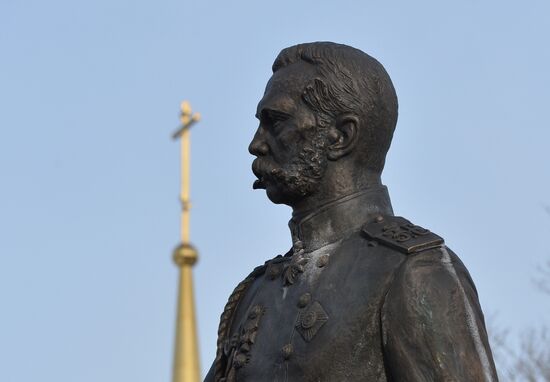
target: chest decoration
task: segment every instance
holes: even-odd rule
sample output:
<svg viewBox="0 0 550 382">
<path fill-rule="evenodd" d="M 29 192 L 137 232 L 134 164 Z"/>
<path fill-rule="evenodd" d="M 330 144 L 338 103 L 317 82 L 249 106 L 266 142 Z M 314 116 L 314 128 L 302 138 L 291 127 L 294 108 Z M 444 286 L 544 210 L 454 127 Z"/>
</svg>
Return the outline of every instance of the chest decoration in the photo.
<svg viewBox="0 0 550 382">
<path fill-rule="evenodd" d="M 235 369 L 239 369 L 245 366 L 250 361 L 250 351 L 255 341 L 261 318 L 264 313 L 264 308 L 259 305 L 255 305 L 251 310 L 246 320 L 238 332 L 234 334 L 226 344 L 224 351 L 227 357 L 232 360 L 230 364 L 232 370 L 227 373 L 228 377 L 227 381 L 231 381 L 234 374 Z"/>
<path fill-rule="evenodd" d="M 290 262 L 285 267 L 283 273 L 283 285 L 288 286 L 294 284 L 299 275 L 304 272 L 305 266 L 308 262 L 309 259 L 304 256 L 304 250 L 300 249 L 294 253 Z"/>
<path fill-rule="evenodd" d="M 295 327 L 305 341 L 308 342 L 312 339 L 329 318 L 327 314 L 319 302 L 315 301 L 298 314 L 296 322 Z"/>
<path fill-rule="evenodd" d="M 271 280 L 275 280 L 281 275 L 283 286 L 289 286 L 294 284 L 298 278 L 304 271 L 305 267 L 309 260 L 304 254 L 305 252 L 301 241 L 296 241 L 293 246 L 293 251 L 292 256 L 279 257 L 274 259 L 267 264 L 266 277 Z"/>
</svg>

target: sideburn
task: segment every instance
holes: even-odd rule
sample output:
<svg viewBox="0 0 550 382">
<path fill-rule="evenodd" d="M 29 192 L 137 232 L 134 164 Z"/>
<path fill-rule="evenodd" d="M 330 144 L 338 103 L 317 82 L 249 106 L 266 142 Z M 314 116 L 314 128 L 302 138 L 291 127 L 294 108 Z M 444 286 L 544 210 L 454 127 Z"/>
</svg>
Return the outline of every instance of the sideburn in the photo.
<svg viewBox="0 0 550 382">
<path fill-rule="evenodd" d="M 321 178 L 324 176 L 328 162 L 327 155 L 327 130 L 319 127 L 316 132 L 312 135 L 311 142 L 305 145 L 299 155 L 289 165 L 272 170 L 273 177 L 286 189 L 284 192 L 293 197 L 304 197 L 314 192 Z"/>
</svg>

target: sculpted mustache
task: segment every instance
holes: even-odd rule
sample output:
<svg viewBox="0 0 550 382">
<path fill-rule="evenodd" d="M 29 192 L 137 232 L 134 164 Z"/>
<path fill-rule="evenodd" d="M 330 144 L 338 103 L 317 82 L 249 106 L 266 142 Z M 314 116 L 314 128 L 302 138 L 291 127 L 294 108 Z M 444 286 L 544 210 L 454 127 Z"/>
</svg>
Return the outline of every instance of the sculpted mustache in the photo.
<svg viewBox="0 0 550 382">
<path fill-rule="evenodd" d="M 252 165 L 252 170 L 258 179 L 254 182 L 253 187 L 254 189 L 261 188 L 265 188 L 265 181 L 270 178 L 279 181 L 284 180 L 288 180 L 288 178 L 295 178 L 296 174 L 292 171 L 285 170 L 281 167 L 273 164 L 255 159 Z M 307 171 L 300 172 L 300 177 L 311 180 L 318 179 L 323 175 L 321 173 L 313 168 L 309 168 Z"/>
<path fill-rule="evenodd" d="M 268 163 L 260 161 L 256 159 L 252 164 L 252 171 L 257 178 L 252 187 L 254 189 L 265 188 L 265 183 L 266 179 L 271 178 L 280 179 L 284 178 L 284 171 L 281 167 Z"/>
<path fill-rule="evenodd" d="M 255 189 L 261 188 L 265 188 L 265 181 L 267 177 L 279 178 L 283 175 L 283 171 L 280 167 L 259 162 L 256 159 L 253 163 L 252 168 L 253 172 L 258 179 L 254 182 L 253 187 Z"/>
</svg>

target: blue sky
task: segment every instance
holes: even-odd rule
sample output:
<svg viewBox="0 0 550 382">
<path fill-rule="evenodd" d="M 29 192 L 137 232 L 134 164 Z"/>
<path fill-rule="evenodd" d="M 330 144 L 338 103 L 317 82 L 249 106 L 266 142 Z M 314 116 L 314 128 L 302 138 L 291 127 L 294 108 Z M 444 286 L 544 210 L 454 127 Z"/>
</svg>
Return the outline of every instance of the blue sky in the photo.
<svg viewBox="0 0 550 382">
<path fill-rule="evenodd" d="M 397 213 L 440 234 L 468 267 L 476 283 L 487 318 L 515 333 L 550 320 L 549 300 L 535 290 L 531 281 L 537 266 L 550 257 L 550 217 L 544 210 L 550 203 L 549 147 L 550 55 L 548 1 L 503 2 L 466 0 L 459 2 L 419 1 L 282 1 L 276 2 L 150 1 L 0 1 L 0 300 L 3 308 L 0 317 L 0 380 L 7 382 L 48 381 L 168 381 L 171 369 L 177 274 L 170 255 L 178 240 L 178 146 L 169 137 L 177 127 L 180 100 L 188 99 L 204 119 L 192 131 L 192 238 L 202 258 L 194 271 L 203 369 L 207 370 L 214 356 L 218 319 L 230 291 L 253 267 L 289 248 L 288 207 L 271 205 L 262 191 L 253 191 L 248 145 L 256 127 L 254 113 L 277 53 L 286 46 L 305 41 L 329 40 L 353 45 L 381 60 L 392 78 L 400 101 L 399 122 L 383 176 Z"/>
</svg>

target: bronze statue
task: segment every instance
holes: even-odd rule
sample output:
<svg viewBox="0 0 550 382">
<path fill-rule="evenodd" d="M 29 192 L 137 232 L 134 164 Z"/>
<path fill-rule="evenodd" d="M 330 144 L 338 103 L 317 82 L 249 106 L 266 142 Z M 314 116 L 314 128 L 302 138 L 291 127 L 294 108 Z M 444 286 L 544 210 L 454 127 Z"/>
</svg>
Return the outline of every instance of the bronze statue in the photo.
<svg viewBox="0 0 550 382">
<path fill-rule="evenodd" d="M 205 381 L 227 382 L 240 381 L 415 381 L 498 381 L 475 286 L 463 263 L 444 243 L 441 237 L 401 217 L 394 216 L 386 187 L 381 182 L 381 174 L 397 120 L 397 97 L 390 78 L 380 63 L 365 53 L 352 47 L 326 42 L 296 45 L 283 50 L 273 63 L 273 75 L 257 108 L 258 128 L 248 150 L 256 157 L 251 168 L 257 177 L 253 188 L 265 189 L 271 202 L 288 204 L 293 210 L 291 221 L 292 249 L 256 268 L 232 293 L 221 317 L 216 358 Z"/>
</svg>

